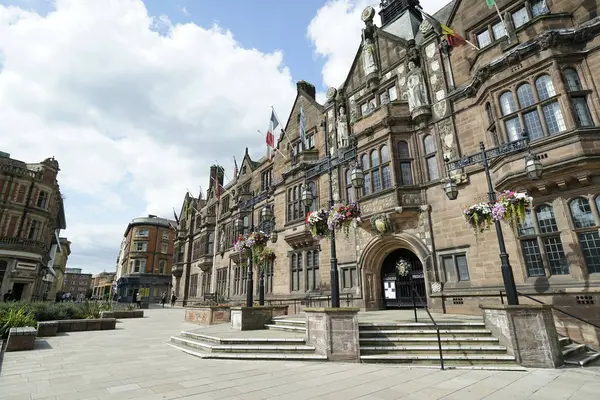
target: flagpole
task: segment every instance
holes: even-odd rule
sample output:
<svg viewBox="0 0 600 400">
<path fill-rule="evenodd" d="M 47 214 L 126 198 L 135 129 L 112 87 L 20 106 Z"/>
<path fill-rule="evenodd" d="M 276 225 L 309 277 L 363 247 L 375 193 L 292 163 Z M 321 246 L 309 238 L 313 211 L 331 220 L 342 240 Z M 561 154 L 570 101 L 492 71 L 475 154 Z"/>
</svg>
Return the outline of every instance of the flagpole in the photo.
<svg viewBox="0 0 600 400">
<path fill-rule="evenodd" d="M 282 130 L 290 146 L 292 146 L 292 144 L 282 123 L 278 115 L 274 109 L 274 106 L 272 106 L 272 111 L 279 122 L 281 126 L 281 130 Z M 275 132 L 272 133 L 275 135 Z"/>
<path fill-rule="evenodd" d="M 283 156 L 286 160 L 287 162 L 288 158 L 276 147 L 272 147 L 273 151 L 274 150 Z M 257 130 L 257 132 L 261 134 L 262 135 L 264 134 L 260 131 L 262 130 Z"/>
<path fill-rule="evenodd" d="M 510 34 L 507 28 L 504 20 L 497 5 L 495 1 L 494 2 L 494 6 L 501 21 L 505 29 L 506 37 L 507 35 L 507 40 L 509 44 L 511 43 Z"/>
<path fill-rule="evenodd" d="M 474 48 L 479 51 L 480 50 L 479 47 L 478 47 L 468 40 L 466 39 L 464 39 L 466 43 L 473 47 Z"/>
<path fill-rule="evenodd" d="M 233 196 L 229 190 L 225 188 L 225 186 L 220 184 L 218 180 L 218 171 L 217 169 L 216 177 L 213 178 L 215 183 L 221 187 L 225 192 L 225 193 L 229 195 L 233 198 Z M 217 168 L 222 168 L 222 167 L 218 162 L 216 159 L 215 161 L 217 165 Z M 226 175 L 225 172 L 224 167 L 223 169 L 223 173 L 226 178 L 229 179 Z"/>
</svg>

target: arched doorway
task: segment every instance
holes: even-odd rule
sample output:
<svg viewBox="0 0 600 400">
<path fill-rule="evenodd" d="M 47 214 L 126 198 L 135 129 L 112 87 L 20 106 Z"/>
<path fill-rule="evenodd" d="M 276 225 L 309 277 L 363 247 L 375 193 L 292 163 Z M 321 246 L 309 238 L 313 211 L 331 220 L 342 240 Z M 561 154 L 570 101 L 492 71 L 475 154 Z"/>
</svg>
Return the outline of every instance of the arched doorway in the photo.
<svg viewBox="0 0 600 400">
<path fill-rule="evenodd" d="M 383 308 L 400 308 L 417 306 L 418 307 L 426 307 L 426 298 L 425 279 L 423 266 L 420 260 L 414 253 L 407 249 L 398 249 L 391 252 L 384 260 L 381 266 L 381 280 L 383 303 Z M 397 270 L 396 265 L 400 259 L 407 260 L 410 267 L 403 277 Z M 414 294 L 413 289 L 418 293 Z"/>
</svg>

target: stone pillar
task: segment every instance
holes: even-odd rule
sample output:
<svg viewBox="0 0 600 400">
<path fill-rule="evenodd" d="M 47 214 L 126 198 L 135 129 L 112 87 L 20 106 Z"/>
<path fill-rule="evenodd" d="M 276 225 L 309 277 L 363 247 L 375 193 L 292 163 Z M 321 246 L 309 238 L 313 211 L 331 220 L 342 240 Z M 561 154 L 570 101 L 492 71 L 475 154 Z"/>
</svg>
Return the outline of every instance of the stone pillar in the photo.
<svg viewBox="0 0 600 400">
<path fill-rule="evenodd" d="M 501 304 L 479 305 L 483 312 L 486 328 L 491 330 L 493 335 L 498 338 L 502 345 L 506 346 L 509 353 L 515 356 L 516 362 L 526 367 L 543 368 L 555 368 L 563 364 L 563 358 L 559 343 L 553 316 L 551 305 L 518 305 L 514 306 Z"/>
<path fill-rule="evenodd" d="M 315 346 L 315 354 L 326 355 L 329 361 L 337 361 L 360 362 L 359 330 L 358 315 L 359 308 L 308 308 L 304 310 L 306 317 L 307 344 Z"/>
</svg>

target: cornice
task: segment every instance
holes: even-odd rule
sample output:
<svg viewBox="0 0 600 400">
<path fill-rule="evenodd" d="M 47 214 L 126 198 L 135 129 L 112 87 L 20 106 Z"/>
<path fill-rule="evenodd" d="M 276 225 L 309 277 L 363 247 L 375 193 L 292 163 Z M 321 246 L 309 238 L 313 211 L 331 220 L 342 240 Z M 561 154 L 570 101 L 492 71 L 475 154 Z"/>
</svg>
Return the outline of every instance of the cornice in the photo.
<svg viewBox="0 0 600 400">
<path fill-rule="evenodd" d="M 575 28 L 568 28 L 549 30 L 542 33 L 524 43 L 518 45 L 498 58 L 485 65 L 478 68 L 473 75 L 472 81 L 456 89 L 448 94 L 447 100 L 456 100 L 474 97 L 480 88 L 492 75 L 520 62 L 525 58 L 536 52 L 545 50 L 563 45 L 569 45 L 587 43 L 600 33 L 600 15 Z"/>
</svg>

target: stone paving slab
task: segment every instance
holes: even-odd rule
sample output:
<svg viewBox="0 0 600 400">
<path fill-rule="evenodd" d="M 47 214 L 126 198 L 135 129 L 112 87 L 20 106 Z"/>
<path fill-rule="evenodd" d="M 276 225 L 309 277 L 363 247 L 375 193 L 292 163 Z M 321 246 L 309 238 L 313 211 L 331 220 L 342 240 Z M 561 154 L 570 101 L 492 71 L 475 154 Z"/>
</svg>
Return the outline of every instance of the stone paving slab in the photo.
<svg viewBox="0 0 600 400">
<path fill-rule="evenodd" d="M 145 318 L 124 320 L 112 331 L 73 332 L 37 341 L 37 349 L 32 351 L 5 353 L 0 372 L 0 399 L 25 400 L 42 399 L 62 400 L 103 399 L 187 399 L 240 399 L 244 400 L 281 399 L 335 399 L 390 400 L 394 399 L 443 400 L 505 400 L 509 399 L 554 400 L 589 400 L 597 398 L 600 388 L 600 368 L 545 370 L 531 370 L 527 372 L 507 372 L 459 370 L 441 371 L 437 369 L 403 367 L 394 365 L 259 361 L 205 360 L 190 356 L 167 345 L 169 338 L 183 330 L 197 330 L 199 326 L 184 323 L 182 308 L 148 309 Z M 293 333 L 283 332 L 288 337 Z"/>
</svg>

